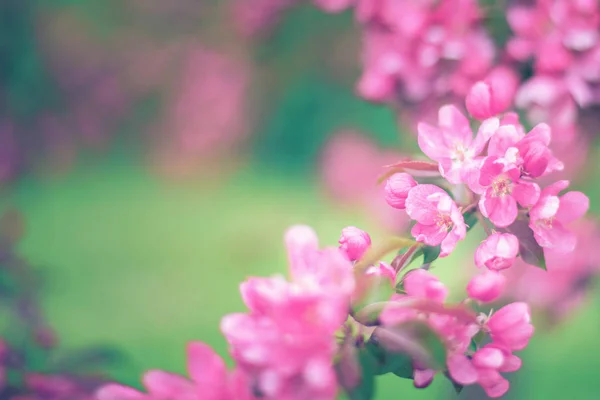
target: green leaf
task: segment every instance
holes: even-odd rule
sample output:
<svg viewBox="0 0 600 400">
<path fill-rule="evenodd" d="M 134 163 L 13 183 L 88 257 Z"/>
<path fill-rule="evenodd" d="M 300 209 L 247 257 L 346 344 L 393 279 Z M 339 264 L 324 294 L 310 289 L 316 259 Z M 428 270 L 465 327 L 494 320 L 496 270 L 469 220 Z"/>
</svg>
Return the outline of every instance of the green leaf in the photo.
<svg viewBox="0 0 600 400">
<path fill-rule="evenodd" d="M 467 232 L 471 230 L 478 222 L 477 214 L 475 214 L 479 211 L 471 211 L 473 212 L 468 212 L 464 214 L 463 215 L 464 221 L 467 226 Z"/>
<path fill-rule="evenodd" d="M 420 322 L 411 322 L 392 327 L 380 327 L 376 328 L 369 341 L 374 341 L 388 353 L 404 354 L 410 359 L 426 365 L 427 367 L 438 370 L 442 370 L 445 366 L 446 354 L 446 348 L 443 342 L 435 332 L 433 332 L 429 326 Z"/>
<path fill-rule="evenodd" d="M 412 359 L 406 354 L 388 351 L 383 348 L 376 342 L 368 341 L 365 346 L 365 349 L 371 353 L 371 354 L 377 362 L 377 367 L 375 371 L 375 375 L 382 375 L 392 373 L 400 377 L 408 379 L 413 379 L 413 374 Z"/>
<path fill-rule="evenodd" d="M 359 361 L 361 371 L 360 382 L 357 387 L 345 389 L 350 400 L 369 400 L 373 398 L 375 393 L 375 373 L 377 369 L 377 360 L 367 349 L 363 348 L 358 353 L 358 363 Z"/>
<path fill-rule="evenodd" d="M 426 264 L 430 264 L 438 258 L 441 250 L 441 246 L 424 246 L 423 249 L 423 256 L 424 254 L 423 263 Z"/>
<path fill-rule="evenodd" d="M 527 263 L 531 265 L 536 266 L 545 270 L 547 269 L 543 248 L 539 245 L 535 239 L 533 232 L 525 221 L 518 220 L 504 230 L 516 236 L 519 240 L 519 253 L 522 259 Z"/>
</svg>

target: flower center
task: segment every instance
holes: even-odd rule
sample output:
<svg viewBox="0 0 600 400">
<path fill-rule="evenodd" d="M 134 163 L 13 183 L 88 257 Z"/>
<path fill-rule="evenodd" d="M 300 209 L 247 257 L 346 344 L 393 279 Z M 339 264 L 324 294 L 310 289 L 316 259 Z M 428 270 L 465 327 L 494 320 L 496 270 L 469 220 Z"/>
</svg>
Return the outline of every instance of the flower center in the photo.
<svg viewBox="0 0 600 400">
<path fill-rule="evenodd" d="M 540 219 L 536 221 L 536 225 L 544 227 L 548 229 L 552 229 L 554 217 L 552 217 L 548 218 Z"/>
<path fill-rule="evenodd" d="M 502 197 L 511 194 L 512 190 L 512 182 L 507 177 L 503 177 L 497 179 L 492 182 L 492 193 L 493 197 Z"/>
<path fill-rule="evenodd" d="M 442 214 L 438 214 L 437 218 L 436 219 L 436 225 L 442 229 L 442 228 L 447 230 L 451 228 L 453 224 L 450 215 Z"/>
<path fill-rule="evenodd" d="M 453 155 L 453 159 L 454 161 L 463 162 L 468 158 L 469 158 L 467 153 L 468 149 L 466 149 L 462 143 L 456 143 L 454 146 Z"/>
</svg>

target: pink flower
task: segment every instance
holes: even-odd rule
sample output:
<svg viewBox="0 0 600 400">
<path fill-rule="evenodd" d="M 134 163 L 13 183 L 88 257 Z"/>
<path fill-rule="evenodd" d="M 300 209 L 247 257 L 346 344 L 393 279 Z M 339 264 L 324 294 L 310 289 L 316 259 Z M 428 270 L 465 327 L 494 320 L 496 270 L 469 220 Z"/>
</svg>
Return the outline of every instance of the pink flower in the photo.
<svg viewBox="0 0 600 400">
<path fill-rule="evenodd" d="M 435 276 L 423 269 L 416 269 L 406 274 L 403 282 L 404 284 L 404 289 L 407 295 L 413 297 L 429 299 L 440 303 L 444 302 L 448 294 L 448 290 L 444 284 Z"/>
<path fill-rule="evenodd" d="M 339 248 L 346 254 L 350 261 L 355 261 L 361 258 L 371 245 L 371 239 L 368 233 L 350 225 L 342 230 L 342 234 L 339 240 L 340 247 Z"/>
<path fill-rule="evenodd" d="M 478 267 L 485 266 L 491 270 L 499 271 L 510 267 L 514 262 L 519 251 L 519 242 L 516 236 L 510 234 L 494 233 L 481 243 L 477 249 L 475 255 L 475 262 Z"/>
<path fill-rule="evenodd" d="M 175 374 L 157 370 L 148 371 L 143 378 L 143 382 L 148 394 L 143 393 L 131 388 L 117 384 L 109 384 L 100 388 L 96 395 L 98 400 L 174 400 L 178 399 L 201 400 L 227 400 L 231 398 L 244 398 L 241 393 L 233 393 L 230 387 L 226 367 L 222 359 L 208 346 L 199 342 L 193 342 L 188 345 L 188 371 L 191 381 Z"/>
<path fill-rule="evenodd" d="M 475 160 L 483 150 L 490 137 L 494 134 L 499 125 L 499 120 L 495 118 L 488 119 L 482 123 L 474 140 L 473 135 L 468 119 L 455 107 L 451 105 L 440 107 L 438 118 L 438 127 L 434 127 L 424 123 L 418 124 L 418 142 L 421 149 L 428 157 L 438 162 L 441 174 L 450 182 L 456 184 L 464 182 L 475 182 L 479 163 Z"/>
<path fill-rule="evenodd" d="M 582 217 L 587 211 L 589 207 L 589 198 L 581 192 L 575 191 L 568 192 L 562 196 L 557 196 L 560 192 L 568 187 L 569 181 L 562 180 L 555 183 L 545 188 L 542 192 L 539 200 L 530 211 L 530 222 L 529 226 L 533 230 L 536 241 L 543 247 L 566 253 L 571 251 L 575 248 L 576 242 L 576 238 L 575 234 L 566 229 L 565 225 Z"/>
<path fill-rule="evenodd" d="M 480 120 L 492 117 L 508 109 L 511 105 L 519 83 L 516 74 L 510 69 L 506 67 L 497 67 L 489 73 L 486 79 L 475 83 L 469 92 L 466 98 L 466 105 L 467 109 L 472 116 Z"/>
<path fill-rule="evenodd" d="M 469 385 L 474 383 L 477 381 L 478 377 L 477 371 L 470 360 L 462 353 L 457 353 L 448 357 L 447 362 L 448 371 L 453 380 L 458 383 L 462 385 Z"/>
<path fill-rule="evenodd" d="M 466 234 L 466 226 L 462 214 L 450 196 L 440 188 L 434 185 L 427 184 L 417 186 L 410 190 L 406 202 L 406 210 L 409 216 L 417 222 L 412 229 L 411 233 L 417 240 L 431 246 L 436 246 L 441 244 L 441 250 L 440 257 L 444 257 L 450 254 L 455 247 L 457 242 L 465 238 Z"/>
<path fill-rule="evenodd" d="M 534 332 L 534 328 L 529 321 L 531 320 L 529 307 L 526 303 L 519 302 L 512 303 L 502 308 L 493 314 L 487 322 L 487 327 L 494 343 L 507 349 L 513 351 L 521 350 L 525 348 Z"/>
<path fill-rule="evenodd" d="M 467 287 L 467 292 L 470 298 L 486 303 L 487 302 L 491 302 L 498 299 L 504 290 L 506 283 L 506 278 L 498 272 L 492 271 L 487 271 L 472 278 Z"/>
<path fill-rule="evenodd" d="M 409 190 L 416 186 L 417 183 L 412 176 L 406 173 L 396 173 L 386 180 L 385 191 L 385 199 L 390 206 L 399 209 L 405 209 L 405 203 Z"/>
<path fill-rule="evenodd" d="M 299 399 L 311 398 L 334 399 L 337 391 L 337 382 L 333 368 L 333 359 L 336 349 L 335 333 L 347 318 L 354 286 L 352 264 L 340 250 L 335 248 L 319 250 L 316 236 L 310 227 L 296 226 L 289 229 L 285 238 L 290 258 L 290 282 L 279 276 L 268 278 L 252 278 L 241 285 L 242 296 L 250 312 L 227 315 L 222 319 L 221 328 L 230 346 L 232 356 L 256 384 L 255 389 L 266 399 Z"/>
<path fill-rule="evenodd" d="M 479 202 L 479 207 L 483 215 L 498 227 L 505 227 L 510 225 L 516 220 L 518 212 L 517 203 L 526 208 L 533 206 L 537 201 L 540 195 L 540 188 L 536 183 L 525 181 L 520 178 L 520 170 L 512 164 L 507 164 L 506 160 L 491 156 L 486 158 L 481 168 L 479 184 L 486 188 Z"/>
</svg>

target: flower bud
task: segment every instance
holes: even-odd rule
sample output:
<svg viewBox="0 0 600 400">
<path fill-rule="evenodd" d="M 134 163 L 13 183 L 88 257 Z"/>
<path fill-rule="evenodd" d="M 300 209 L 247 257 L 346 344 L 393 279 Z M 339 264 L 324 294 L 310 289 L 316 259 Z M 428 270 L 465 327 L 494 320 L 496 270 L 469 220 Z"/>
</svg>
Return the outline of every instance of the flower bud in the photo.
<svg viewBox="0 0 600 400">
<path fill-rule="evenodd" d="M 395 283 L 396 277 L 396 272 L 392 266 L 384 262 L 380 262 L 377 266 L 374 265 L 368 268 L 365 272 L 365 276 L 372 276 L 381 278 L 389 280 L 392 287 Z"/>
<path fill-rule="evenodd" d="M 498 67 L 491 71 L 488 75 L 485 80 L 476 82 L 472 87 L 466 97 L 466 107 L 470 114 L 477 119 L 482 120 L 495 116 L 509 108 L 513 101 L 518 85 L 518 80 L 514 72 L 510 69 L 506 67 Z"/>
<path fill-rule="evenodd" d="M 516 236 L 506 233 L 507 234 L 494 233 L 481 243 L 477 249 L 475 255 L 475 262 L 477 266 L 481 267 L 485 265 L 488 269 L 497 271 L 509 268 L 514 262 L 519 251 L 519 242 Z"/>
<path fill-rule="evenodd" d="M 484 302 L 491 302 L 497 299 L 503 292 L 506 282 L 506 278 L 498 272 L 492 271 L 487 271 L 472 278 L 467 287 L 467 292 L 470 298 Z"/>
<path fill-rule="evenodd" d="M 390 206 L 399 209 L 405 209 L 405 203 L 409 190 L 416 186 L 417 183 L 412 176 L 406 173 L 396 173 L 389 178 L 386 182 L 385 189 L 385 200 Z"/>
<path fill-rule="evenodd" d="M 524 349 L 527 345 L 529 340 L 533 334 L 534 328 L 529 321 L 531 320 L 529 306 L 523 302 L 516 302 L 503 307 L 491 316 L 487 323 L 493 342 L 510 350 L 515 351 Z"/>
<path fill-rule="evenodd" d="M 350 261 L 355 261 L 361 258 L 371 244 L 371 239 L 369 234 L 353 226 L 349 226 L 342 230 L 342 234 L 339 240 L 340 248 L 347 256 Z"/>
<path fill-rule="evenodd" d="M 443 302 L 448 294 L 448 290 L 444 284 L 435 276 L 428 272 L 422 269 L 417 269 L 409 272 L 404 279 L 404 288 L 407 294 L 407 295 L 417 297 L 430 299 L 439 302 Z"/>
</svg>

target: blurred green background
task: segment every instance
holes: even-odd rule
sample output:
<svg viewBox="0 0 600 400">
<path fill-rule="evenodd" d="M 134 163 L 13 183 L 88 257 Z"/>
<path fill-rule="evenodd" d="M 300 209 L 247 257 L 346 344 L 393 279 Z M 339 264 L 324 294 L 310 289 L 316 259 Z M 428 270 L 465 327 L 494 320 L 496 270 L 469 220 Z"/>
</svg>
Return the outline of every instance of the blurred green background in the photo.
<svg viewBox="0 0 600 400">
<path fill-rule="evenodd" d="M 98 343 L 115 345 L 125 353 L 124 362 L 109 369 L 114 379 L 138 387 L 140 374 L 151 367 L 184 373 L 185 363 L 184 345 L 188 340 L 202 340 L 212 345 L 222 354 L 226 354 L 226 345 L 219 332 L 219 319 L 226 313 L 243 310 L 238 291 L 239 282 L 249 276 L 286 272 L 286 260 L 281 236 L 288 225 L 301 222 L 314 226 L 325 245 L 335 245 L 342 227 L 353 224 L 372 232 L 375 241 L 387 232 L 357 204 L 342 204 L 325 193 L 320 176 L 320 155 L 325 141 L 338 129 L 349 127 L 365 131 L 379 145 L 407 151 L 414 149 L 412 136 L 398 133 L 393 113 L 384 107 L 367 104 L 354 96 L 351 85 L 358 73 L 356 36 L 350 15 L 326 16 L 310 7 L 300 7 L 284 15 L 269 37 L 230 46 L 236 35 L 228 36 L 206 24 L 208 12 L 223 15 L 219 7 L 212 4 L 182 24 L 200 39 L 243 54 L 255 68 L 250 89 L 251 117 L 244 117 L 251 132 L 235 156 L 228 154 L 214 160 L 210 151 L 196 156 L 212 160 L 183 179 L 171 179 L 155 172 L 148 164 L 149 144 L 156 138 L 145 133 L 170 100 L 163 86 L 141 93 L 113 129 L 111 143 L 99 150 L 81 146 L 67 169 L 57 172 L 35 161 L 46 156 L 47 143 L 25 140 L 29 164 L 22 164 L 12 180 L 4 184 L 2 206 L 16 205 L 27 219 L 27 235 L 18 250 L 37 266 L 44 279 L 43 306 L 60 337 L 63 348 L 76 348 Z M 172 9 L 142 13 L 115 2 L 75 1 L 24 4 L 11 0 L 1 7 L 2 68 L 4 103 L 18 126 L 25 127 L 22 136 L 37 137 L 28 121 L 48 109 L 67 114 L 73 105 L 50 77 L 44 54 L 51 45 L 41 39 L 39 26 L 53 16 L 71 15 L 81 33 L 67 29 L 54 40 L 66 39 L 60 35 L 89 35 L 102 59 L 117 51 L 115 43 L 130 37 L 166 42 L 179 40 L 181 26 L 170 28 L 179 14 Z M 524 367 L 512 380 L 509 399 L 600 399 L 600 345 L 600 297 L 596 289 L 583 308 L 552 329 L 539 329 L 524 355 Z M 449 383 L 441 377 L 427 390 L 416 391 L 410 381 L 381 377 L 377 399 L 408 399 L 456 398 Z M 477 240 L 473 239 L 435 269 L 446 282 L 456 285 L 461 279 L 455 271 L 465 263 Z M 587 177 L 576 184 L 588 191 L 594 213 L 600 190 L 596 184 L 599 170 L 591 162 Z M 338 49 L 338 43 L 350 43 L 338 59 L 325 57 Z M 68 43 L 50 50 L 59 53 L 72 45 Z M 76 69 L 77 56 L 65 59 Z M 336 73 L 340 63 L 347 66 L 345 73 Z M 190 7 L 189 2 L 181 1 L 181 8 Z"/>
</svg>

